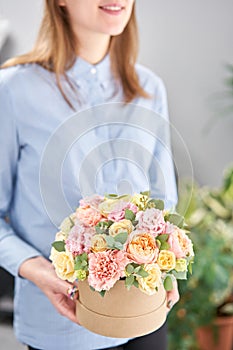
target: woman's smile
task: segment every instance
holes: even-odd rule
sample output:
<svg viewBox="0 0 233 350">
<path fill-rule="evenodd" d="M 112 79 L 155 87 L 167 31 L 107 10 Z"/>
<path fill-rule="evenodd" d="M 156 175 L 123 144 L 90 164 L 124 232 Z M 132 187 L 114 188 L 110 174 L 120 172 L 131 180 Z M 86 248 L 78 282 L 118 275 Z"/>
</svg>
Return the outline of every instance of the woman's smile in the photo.
<svg viewBox="0 0 233 350">
<path fill-rule="evenodd" d="M 111 5 L 110 3 L 105 5 L 99 6 L 99 7 L 101 10 L 107 14 L 111 15 L 115 15 L 116 16 L 122 14 L 122 13 L 125 9 L 125 7 L 119 4 L 112 3 Z"/>
</svg>

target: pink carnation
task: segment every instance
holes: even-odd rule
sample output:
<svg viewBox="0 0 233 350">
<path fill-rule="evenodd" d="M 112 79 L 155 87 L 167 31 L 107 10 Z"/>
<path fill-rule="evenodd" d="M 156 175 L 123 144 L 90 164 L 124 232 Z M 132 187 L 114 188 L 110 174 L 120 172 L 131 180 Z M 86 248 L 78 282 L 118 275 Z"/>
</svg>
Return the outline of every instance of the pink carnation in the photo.
<svg viewBox="0 0 233 350">
<path fill-rule="evenodd" d="M 78 255 L 84 253 L 84 235 L 85 229 L 82 225 L 78 224 L 76 224 L 71 230 L 68 237 L 66 241 L 66 247 L 70 253 L 71 252 L 74 255 Z"/>
<path fill-rule="evenodd" d="M 103 203 L 104 197 L 100 196 L 96 194 L 95 195 L 87 197 L 84 198 L 79 201 L 79 203 L 81 207 L 85 207 L 87 206 L 91 207 L 95 209 L 99 209 L 98 208 L 99 205 L 102 201 Z"/>
<path fill-rule="evenodd" d="M 147 209 L 144 211 L 139 211 L 136 216 L 136 220 L 138 220 L 137 229 L 142 231 L 152 233 L 155 237 L 159 234 L 164 233 L 165 225 L 167 223 L 165 223 L 162 211 L 159 210 L 154 208 L 149 208 L 151 209 Z"/>
<path fill-rule="evenodd" d="M 93 287 L 97 291 L 108 290 L 114 286 L 114 285 L 120 278 L 126 276 L 124 271 L 126 266 L 129 262 L 125 252 L 116 250 L 109 250 L 105 251 L 96 253 L 91 253 L 88 255 L 89 261 L 89 272 L 88 281 L 89 285 Z"/>
<path fill-rule="evenodd" d="M 176 228 L 169 236 L 168 242 L 170 246 L 170 250 L 175 254 L 176 258 L 184 258 L 188 256 L 192 256 L 194 255 L 192 242 L 182 229 Z"/>
<path fill-rule="evenodd" d="M 91 240 L 92 238 L 96 233 L 95 227 L 85 227 L 85 230 L 83 235 L 84 237 L 83 236 L 84 248 L 84 252 L 89 253 L 91 248 Z"/>
<path fill-rule="evenodd" d="M 85 226 L 95 226 L 102 218 L 102 216 L 100 212 L 93 208 L 91 208 L 87 203 L 87 205 L 79 207 L 76 211 L 76 214 L 77 218 L 80 222 L 82 224 Z"/>
<path fill-rule="evenodd" d="M 129 203 L 122 201 L 117 204 L 112 212 L 108 214 L 108 220 L 111 220 L 117 222 L 122 220 L 125 219 L 125 210 L 128 209 L 132 211 L 135 215 L 138 211 L 138 207 L 132 203 L 128 202 Z"/>
</svg>

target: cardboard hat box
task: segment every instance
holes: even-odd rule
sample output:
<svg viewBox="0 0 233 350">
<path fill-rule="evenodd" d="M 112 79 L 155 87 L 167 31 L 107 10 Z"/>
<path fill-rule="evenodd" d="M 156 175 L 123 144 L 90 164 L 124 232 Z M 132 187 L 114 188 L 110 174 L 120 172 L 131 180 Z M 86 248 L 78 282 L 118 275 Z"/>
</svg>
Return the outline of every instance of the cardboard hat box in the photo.
<svg viewBox="0 0 233 350">
<path fill-rule="evenodd" d="M 131 338 L 141 336 L 153 332 L 162 326 L 166 319 L 167 310 L 166 309 L 166 293 L 162 284 L 154 295 L 150 296 L 144 293 L 133 285 L 129 291 L 125 286 L 124 280 L 117 281 L 113 288 L 106 292 L 104 298 L 97 292 L 91 290 L 87 281 L 79 282 L 79 299 L 76 304 L 76 313 L 79 323 L 84 327 L 93 332 L 104 336 L 118 338 Z"/>
</svg>

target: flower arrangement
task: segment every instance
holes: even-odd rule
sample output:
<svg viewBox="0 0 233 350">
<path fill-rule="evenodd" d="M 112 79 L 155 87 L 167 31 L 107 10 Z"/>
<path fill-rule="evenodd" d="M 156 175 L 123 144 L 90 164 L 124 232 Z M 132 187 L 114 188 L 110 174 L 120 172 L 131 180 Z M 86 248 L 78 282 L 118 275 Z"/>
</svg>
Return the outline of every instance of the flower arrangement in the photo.
<svg viewBox="0 0 233 350">
<path fill-rule="evenodd" d="M 193 245 L 184 227 L 183 218 L 177 214 L 164 210 L 164 201 L 152 199 L 147 191 L 139 194 L 118 196 L 114 194 L 103 196 L 95 195 L 80 200 L 80 204 L 75 213 L 73 213 L 62 222 L 60 229 L 52 246 L 50 258 L 57 274 L 61 279 L 73 282 L 86 280 L 93 291 L 98 291 L 102 296 L 113 287 L 117 281 L 124 279 L 126 288 L 136 287 L 148 295 L 154 295 L 162 283 L 167 291 L 173 289 L 173 279 L 186 279 L 188 270 L 190 271 L 194 256 Z"/>
</svg>

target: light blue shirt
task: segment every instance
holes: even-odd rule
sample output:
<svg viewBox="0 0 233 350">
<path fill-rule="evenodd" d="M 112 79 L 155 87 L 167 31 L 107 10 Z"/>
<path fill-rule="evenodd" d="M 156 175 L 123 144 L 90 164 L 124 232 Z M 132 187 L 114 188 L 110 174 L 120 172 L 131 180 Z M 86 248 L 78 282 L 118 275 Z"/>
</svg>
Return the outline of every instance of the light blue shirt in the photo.
<svg viewBox="0 0 233 350">
<path fill-rule="evenodd" d="M 155 128 L 159 135 L 169 131 L 166 93 L 163 83 L 160 78 L 144 67 L 137 65 L 136 69 L 142 86 L 152 98 L 138 98 L 133 101 L 132 108 L 138 105 L 142 128 L 138 127 L 138 114 L 135 122 L 131 119 L 124 123 L 123 113 L 119 118 L 120 122 L 111 116 L 111 123 L 106 123 L 106 116 L 101 120 L 97 120 L 106 107 L 98 107 L 105 103 L 108 110 L 111 102 L 119 102 L 123 100 L 122 90 L 115 81 L 110 68 L 110 60 L 107 55 L 102 62 L 94 66 L 78 58 L 73 66 L 67 73 L 77 90 L 78 98 L 65 81 L 65 91 L 76 110 L 81 112 L 79 118 L 64 100 L 57 87 L 54 74 L 35 64 L 13 67 L 0 70 L 0 265 L 16 277 L 14 328 L 18 340 L 33 347 L 46 350 L 97 349 L 110 347 L 124 343 L 126 339 L 113 339 L 94 334 L 59 315 L 44 294 L 32 283 L 18 276 L 18 269 L 22 262 L 32 257 L 43 255 L 48 259 L 52 242 L 61 219 L 68 214 L 64 206 L 59 206 L 55 183 L 60 183 L 65 202 L 72 212 L 76 207 L 81 196 L 96 192 L 100 194 L 127 191 L 130 185 L 132 192 L 147 190 L 149 185 L 153 196 L 164 199 L 167 207 L 175 206 L 177 200 L 176 183 L 169 141 L 164 145 L 154 134 Z M 147 108 L 148 113 L 158 113 L 164 122 L 162 131 L 158 116 L 151 119 L 151 114 L 144 118 L 143 108 Z M 58 137 L 56 148 L 50 147 L 54 135 Z M 65 155 L 60 170 L 58 158 L 60 154 Z M 52 150 L 50 158 L 50 170 L 45 156 Z M 79 120 L 81 129 L 86 132 L 79 133 Z M 97 110 L 89 109 L 98 104 Z M 83 124 L 86 115 L 87 125 Z M 94 111 L 90 120 L 90 111 Z M 75 131 L 78 137 L 74 139 Z M 76 123 L 70 124 L 71 119 Z M 67 124 L 71 129 L 66 129 Z M 66 142 L 65 151 L 63 146 Z"/>
</svg>

